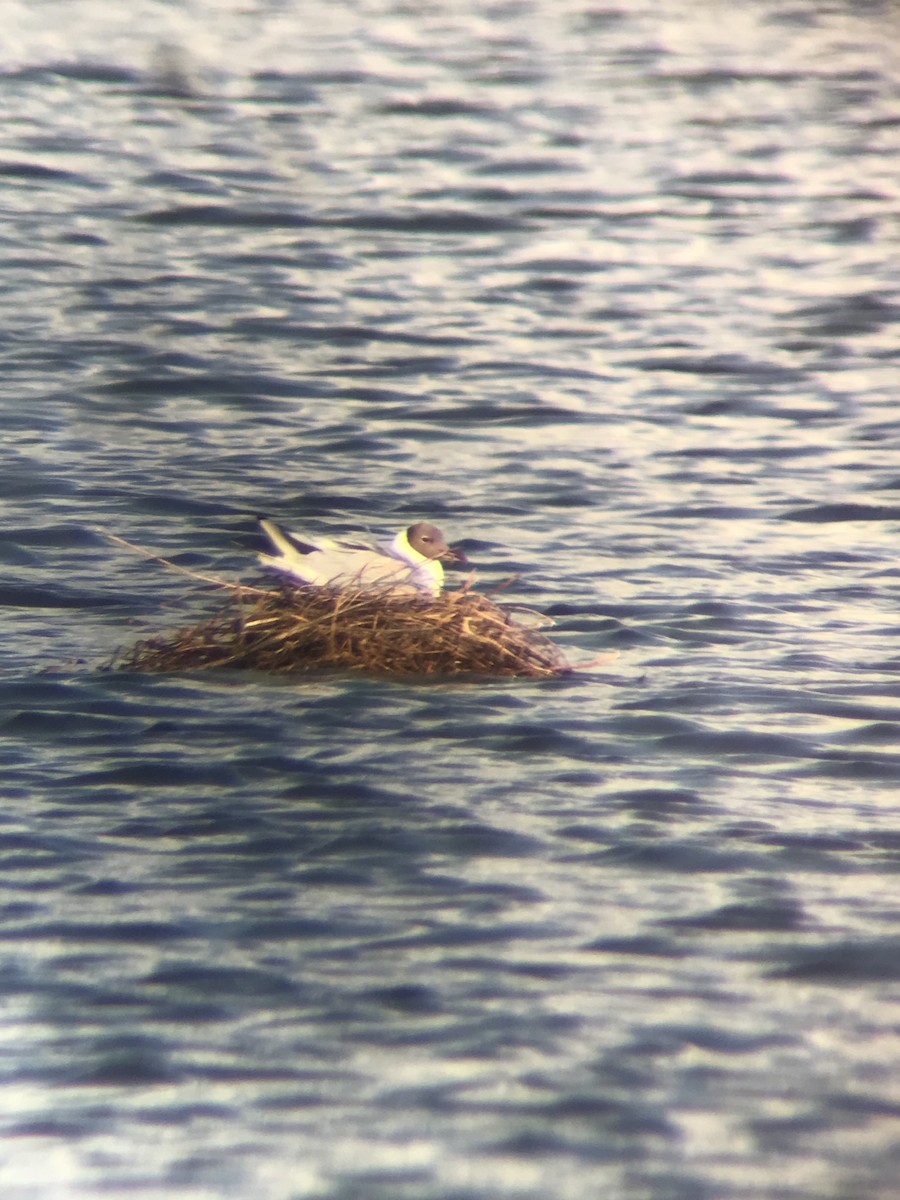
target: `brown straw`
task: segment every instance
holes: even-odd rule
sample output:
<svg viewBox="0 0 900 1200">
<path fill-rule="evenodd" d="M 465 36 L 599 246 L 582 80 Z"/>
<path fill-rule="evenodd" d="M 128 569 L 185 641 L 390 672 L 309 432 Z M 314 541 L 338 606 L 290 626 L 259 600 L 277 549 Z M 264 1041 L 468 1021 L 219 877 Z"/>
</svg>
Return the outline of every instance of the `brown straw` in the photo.
<svg viewBox="0 0 900 1200">
<path fill-rule="evenodd" d="M 113 659 L 112 670 L 170 672 L 221 667 L 276 672 L 303 672 L 352 669 L 376 674 L 431 676 L 470 674 L 497 676 L 557 677 L 572 671 L 560 649 L 539 631 L 515 622 L 513 609 L 471 589 L 471 579 L 460 589 L 434 598 L 396 588 L 369 589 L 290 586 L 270 589 L 251 587 L 192 572 L 112 534 L 103 534 L 112 541 L 191 577 L 229 593 L 220 612 L 198 625 L 142 640 Z"/>
<path fill-rule="evenodd" d="M 468 673 L 496 676 L 556 677 L 570 670 L 560 650 L 542 634 L 512 622 L 510 613 L 490 599 L 470 590 L 448 593 L 438 598 L 395 596 L 386 591 L 286 587 L 268 592 L 250 588 L 249 603 L 236 591 L 221 612 L 199 625 L 144 640 L 118 657 L 114 665 L 119 670 L 164 672 L 222 667 L 281 672 L 305 672 L 340 668 L 395 675 L 448 675 Z"/>
</svg>

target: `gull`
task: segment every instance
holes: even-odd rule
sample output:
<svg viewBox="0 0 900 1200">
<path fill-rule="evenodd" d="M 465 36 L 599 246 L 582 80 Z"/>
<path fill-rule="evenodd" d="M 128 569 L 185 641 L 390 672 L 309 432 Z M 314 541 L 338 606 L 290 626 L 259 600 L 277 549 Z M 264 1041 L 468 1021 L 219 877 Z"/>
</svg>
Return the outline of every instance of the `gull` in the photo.
<svg viewBox="0 0 900 1200">
<path fill-rule="evenodd" d="M 376 545 L 337 540 L 286 531 L 267 517 L 259 517 L 259 524 L 276 553 L 259 555 L 258 560 L 264 567 L 275 570 L 305 584 L 321 587 L 386 588 L 406 593 L 418 593 L 434 597 L 440 594 L 444 580 L 442 560 L 466 563 L 465 556 L 450 547 L 437 527 L 427 522 L 418 522 L 398 532 L 391 541 Z"/>
</svg>

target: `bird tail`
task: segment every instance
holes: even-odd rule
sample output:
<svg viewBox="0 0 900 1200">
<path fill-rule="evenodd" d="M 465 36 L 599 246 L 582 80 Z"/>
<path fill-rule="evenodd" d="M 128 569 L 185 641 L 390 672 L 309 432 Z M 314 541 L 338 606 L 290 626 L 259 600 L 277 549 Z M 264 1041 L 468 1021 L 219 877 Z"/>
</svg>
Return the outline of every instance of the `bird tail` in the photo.
<svg viewBox="0 0 900 1200">
<path fill-rule="evenodd" d="M 258 555 L 258 561 L 265 567 L 291 571 L 299 569 L 301 574 L 304 566 L 305 555 L 302 548 L 294 541 L 288 533 L 280 528 L 276 523 L 265 517 L 258 517 L 260 527 L 278 553 L 270 555 L 264 554 Z"/>
<path fill-rule="evenodd" d="M 297 550 L 286 533 L 274 522 L 268 518 L 260 517 L 259 522 L 260 527 L 274 547 L 286 556 L 297 554 Z"/>
</svg>

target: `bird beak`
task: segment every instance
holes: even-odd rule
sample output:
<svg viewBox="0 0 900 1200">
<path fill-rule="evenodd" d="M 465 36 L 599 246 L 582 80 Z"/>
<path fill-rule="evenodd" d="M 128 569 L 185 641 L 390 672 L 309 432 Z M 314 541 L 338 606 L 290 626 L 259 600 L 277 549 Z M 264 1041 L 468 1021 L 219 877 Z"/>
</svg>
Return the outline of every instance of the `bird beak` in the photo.
<svg viewBox="0 0 900 1200">
<path fill-rule="evenodd" d="M 451 547 L 447 547 L 447 549 L 439 556 L 441 560 L 448 562 L 455 562 L 464 565 L 468 565 L 468 559 L 462 552 Z"/>
</svg>

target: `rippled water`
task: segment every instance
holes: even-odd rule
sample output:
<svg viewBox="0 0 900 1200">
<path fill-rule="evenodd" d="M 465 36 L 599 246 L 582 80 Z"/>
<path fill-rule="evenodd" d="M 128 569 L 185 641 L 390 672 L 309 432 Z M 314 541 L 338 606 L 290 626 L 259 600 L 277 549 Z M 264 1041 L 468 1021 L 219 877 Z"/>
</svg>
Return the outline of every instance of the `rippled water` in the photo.
<svg viewBox="0 0 900 1200">
<path fill-rule="evenodd" d="M 0 924 L 0 1185 L 5 1199 L 85 1200 L 101 1195 L 340 1200 L 813 1200 L 891 1200 L 900 1168 L 900 821 L 900 710 L 898 157 L 900 134 L 900 15 L 890 3 L 489 3 L 99 3 L 6 3 L 0 58 L 0 282 L 2 469 Z M 290 680 L 234 673 L 142 678 L 99 670 L 118 646 L 209 612 L 209 592 L 104 540 L 106 528 L 202 572 L 252 578 L 252 513 L 262 510 L 311 530 L 387 530 L 426 516 L 466 550 L 486 587 L 518 574 L 506 595 L 556 616 L 555 638 L 576 658 L 619 650 L 609 667 L 556 682 L 399 682 L 339 676 Z"/>
</svg>

